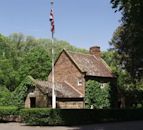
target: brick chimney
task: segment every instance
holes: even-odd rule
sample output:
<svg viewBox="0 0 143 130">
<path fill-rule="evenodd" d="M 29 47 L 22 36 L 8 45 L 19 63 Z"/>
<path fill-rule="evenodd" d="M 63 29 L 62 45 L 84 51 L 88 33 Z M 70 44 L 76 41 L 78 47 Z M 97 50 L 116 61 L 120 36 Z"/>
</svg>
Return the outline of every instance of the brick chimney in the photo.
<svg viewBox="0 0 143 130">
<path fill-rule="evenodd" d="M 89 51 L 91 55 L 95 55 L 97 57 L 101 57 L 101 53 L 100 48 L 99 46 L 94 46 L 89 48 L 91 49 Z"/>
</svg>

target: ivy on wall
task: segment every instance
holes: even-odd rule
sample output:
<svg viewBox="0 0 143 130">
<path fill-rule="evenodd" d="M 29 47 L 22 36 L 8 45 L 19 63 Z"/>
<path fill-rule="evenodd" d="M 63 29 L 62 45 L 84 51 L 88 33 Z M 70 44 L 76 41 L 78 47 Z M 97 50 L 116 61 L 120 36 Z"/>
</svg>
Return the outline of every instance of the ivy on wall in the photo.
<svg viewBox="0 0 143 130">
<path fill-rule="evenodd" d="M 104 108 L 110 108 L 110 91 L 111 87 L 110 87 L 109 83 L 100 83 L 96 81 L 92 80 L 90 80 L 86 82 L 86 88 L 85 97 L 86 107 L 89 108 L 103 109 Z"/>
<path fill-rule="evenodd" d="M 24 100 L 26 97 L 28 93 L 28 87 L 31 87 L 29 86 L 34 85 L 34 83 L 32 79 L 34 79 L 30 76 L 27 76 L 24 81 L 21 82 L 21 83 L 15 90 L 12 94 L 12 98 L 14 102 L 13 104 L 15 105 L 13 106 L 22 107 L 24 106 Z"/>
</svg>

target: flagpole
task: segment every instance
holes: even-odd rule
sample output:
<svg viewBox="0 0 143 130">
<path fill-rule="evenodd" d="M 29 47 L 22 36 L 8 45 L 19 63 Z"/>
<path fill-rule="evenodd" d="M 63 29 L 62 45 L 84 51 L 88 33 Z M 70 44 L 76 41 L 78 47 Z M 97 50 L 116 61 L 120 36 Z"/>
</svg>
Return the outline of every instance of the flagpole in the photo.
<svg viewBox="0 0 143 130">
<path fill-rule="evenodd" d="M 55 109 L 56 107 L 56 101 L 55 88 L 55 75 L 54 70 L 55 72 L 54 67 L 54 38 L 52 35 L 52 108 Z"/>
<path fill-rule="evenodd" d="M 51 16 L 50 22 L 51 20 L 51 26 L 52 40 L 52 108 L 55 109 L 56 107 L 56 101 L 55 88 L 55 77 L 54 70 L 55 72 L 54 67 L 54 54 L 55 56 L 54 51 L 54 22 L 53 9 L 53 4 L 54 4 L 53 0 L 51 0 L 51 11 L 53 11 L 49 14 L 51 15 L 50 18 Z"/>
</svg>

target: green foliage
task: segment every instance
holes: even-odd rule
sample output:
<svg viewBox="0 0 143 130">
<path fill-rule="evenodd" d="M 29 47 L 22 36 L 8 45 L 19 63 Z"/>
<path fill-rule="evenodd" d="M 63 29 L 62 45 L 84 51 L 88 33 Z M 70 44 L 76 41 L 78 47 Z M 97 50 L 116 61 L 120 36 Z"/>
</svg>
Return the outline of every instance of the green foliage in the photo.
<svg viewBox="0 0 143 130">
<path fill-rule="evenodd" d="M 122 12 L 122 21 L 121 25 L 116 31 L 110 44 L 112 45 L 114 50 L 118 53 L 120 62 L 120 66 L 125 69 L 128 73 L 131 79 L 132 84 L 133 84 L 135 88 L 137 85 L 136 83 L 141 81 L 143 77 L 143 43 L 143 35 L 142 37 L 143 31 L 143 20 L 141 16 L 143 15 L 143 1 L 139 0 L 111 0 L 113 7 L 114 8 L 117 10 Z"/>
<path fill-rule="evenodd" d="M 47 79 L 49 71 L 51 70 L 51 55 L 52 43 L 50 39 L 37 39 L 31 36 L 26 36 L 20 33 L 14 33 L 7 37 L 0 34 L 0 87 L 4 86 L 9 90 L 12 92 L 5 92 L 3 89 L 0 93 L 1 97 L 0 98 L 0 105 L 10 105 L 12 104 L 18 106 L 18 107 L 23 106 L 23 102 L 25 97 L 27 93 L 27 89 L 28 89 L 26 85 L 30 84 L 29 78 L 25 78 L 29 75 L 36 79 L 45 80 Z M 87 51 L 83 49 L 79 49 L 69 44 L 68 42 L 64 41 L 60 41 L 55 39 L 54 41 L 55 57 L 56 58 L 62 50 L 64 48 L 68 50 L 84 52 L 86 52 Z"/>
<path fill-rule="evenodd" d="M 1 106 L 0 109 L 0 123 L 3 122 L 8 122 L 13 120 L 9 119 L 13 117 L 11 116 L 15 117 L 13 116 L 18 116 L 19 115 L 19 111 L 18 111 L 17 107 L 11 106 L 12 107 L 8 106 L 10 107 L 6 106 Z"/>
<path fill-rule="evenodd" d="M 4 86 L 0 86 L 0 106 L 11 106 L 14 104 L 10 101 L 12 101 L 11 98 L 11 94 L 9 90 Z"/>
<path fill-rule="evenodd" d="M 46 80 L 48 76 L 48 74 L 51 68 L 51 59 L 48 55 L 48 52 L 42 47 L 39 47 L 35 48 L 28 52 L 24 57 L 21 63 L 22 63 L 21 68 L 20 66 L 19 72 L 21 76 L 21 80 L 23 80 L 27 75 L 31 75 L 33 78 L 37 79 Z"/>
<path fill-rule="evenodd" d="M 0 117 L 10 115 L 18 115 L 19 113 L 17 107 L 13 106 L 8 106 L 10 107 L 6 106 L 0 106 Z"/>
<path fill-rule="evenodd" d="M 41 126 L 48 125 L 56 125 L 60 124 L 58 125 L 62 124 L 62 120 L 59 114 L 59 111 L 61 110 L 56 110 L 56 111 L 52 109 L 44 108 L 34 108 L 30 109 L 22 109 L 21 112 L 20 112 L 23 119 L 26 124 L 31 125 L 37 125 Z"/>
<path fill-rule="evenodd" d="M 51 109 L 39 108 L 37 109 L 25 109 L 21 110 L 21 115 L 23 119 L 24 122 L 28 125 L 37 125 L 41 126 L 52 125 L 79 125 L 84 124 L 84 125 L 93 123 L 104 122 L 119 121 L 138 120 L 142 120 L 143 118 L 143 110 L 141 109 L 91 109 Z"/>
<path fill-rule="evenodd" d="M 110 67 L 112 71 L 115 75 L 119 72 L 117 71 L 120 71 L 122 69 L 118 66 L 119 62 L 119 61 L 117 57 L 118 56 L 117 53 L 118 52 L 116 52 L 111 49 L 110 50 L 102 52 L 102 56 L 101 54 L 102 57 Z"/>
<path fill-rule="evenodd" d="M 120 55 L 114 50 L 111 49 L 106 52 L 104 52 L 102 56 L 104 59 L 108 64 L 111 68 L 114 73 L 117 77 L 117 85 L 119 98 L 124 99 L 123 104 L 125 104 L 125 107 L 128 108 L 138 108 L 143 107 L 143 84 L 142 79 L 139 83 L 139 80 L 136 84 L 136 87 L 133 83 L 133 81 L 132 81 L 130 76 L 126 70 L 121 67 L 120 62 Z M 118 35 L 114 35 L 115 37 Z M 116 96 L 111 96 L 114 97 Z M 114 42 L 113 40 L 112 42 Z M 131 99 L 133 100 L 130 100 Z"/>
<path fill-rule="evenodd" d="M 28 87 L 32 85 L 33 84 L 32 80 L 30 76 L 28 76 L 24 79 L 26 80 L 23 80 L 20 84 L 15 90 L 12 94 L 13 105 L 17 106 L 19 108 L 24 107 L 24 100 L 26 97 L 28 93 Z"/>
<path fill-rule="evenodd" d="M 28 87 L 31 85 L 33 85 L 32 78 L 31 76 L 27 76 L 20 84 L 15 90 L 16 91 L 10 92 L 6 87 L 2 86 L 0 88 L 0 106 L 18 106 L 16 107 L 20 108 L 24 107 L 24 101 L 28 93 Z"/>
<path fill-rule="evenodd" d="M 105 83 L 107 84 L 103 84 L 93 80 L 89 80 L 88 82 L 87 80 L 86 87 L 86 91 L 85 98 L 87 105 L 87 106 L 89 109 L 92 105 L 93 107 L 94 108 L 100 109 L 105 108 L 110 108 L 110 88 L 109 84 Z M 102 87 L 103 85 L 103 89 Z"/>
<path fill-rule="evenodd" d="M 0 67 L 0 85 L 4 85 L 5 86 L 10 90 L 12 90 L 10 91 L 14 90 L 15 86 L 18 85 L 18 73 L 15 71 L 13 63 L 14 59 L 13 56 L 14 58 L 13 53 L 13 49 L 10 45 L 10 44 L 7 43 L 9 42 L 8 38 L 4 37 L 5 36 L 0 35 L 0 64 L 1 62 Z"/>
<path fill-rule="evenodd" d="M 120 89 L 125 89 L 129 90 L 127 89 L 131 88 L 131 78 L 126 70 L 123 69 L 120 64 L 120 60 L 119 56 L 120 57 L 116 51 L 111 49 L 102 53 L 102 57 L 110 67 L 113 73 L 117 78 L 117 84 L 116 84 L 119 90 Z"/>
<path fill-rule="evenodd" d="M 141 89 L 129 89 L 127 90 L 121 90 L 122 94 L 123 97 L 124 95 L 125 101 L 126 108 L 143 108 L 143 90 Z"/>
<path fill-rule="evenodd" d="M 26 76 L 30 75 L 35 78 L 43 80 L 47 79 L 49 71 L 50 71 L 51 67 L 51 49 L 54 47 L 55 51 L 55 59 L 59 54 L 62 50 L 64 48 L 68 50 L 76 51 L 81 52 L 85 52 L 87 51 L 83 49 L 79 49 L 71 45 L 67 42 L 66 41 L 54 40 L 54 46 L 53 45 L 52 47 L 52 43 L 50 39 L 37 39 L 31 36 L 26 36 L 20 33 L 14 33 L 7 37 L 6 37 L 0 34 L 0 81 L 0 85 L 3 85 L 7 87 L 10 91 L 14 91 L 17 86 L 24 80 Z"/>
<path fill-rule="evenodd" d="M 4 59 L 0 60 L 1 65 L 0 63 L 0 84 L 3 85 L 7 86 L 8 89 L 12 91 L 13 89 L 14 91 L 15 86 L 18 85 L 19 78 L 18 74 L 19 73 L 15 71 L 13 67 L 12 63 L 10 59 Z"/>
<path fill-rule="evenodd" d="M 48 123 L 49 119 L 49 115 L 50 111 L 49 109 L 41 108 L 34 108 L 32 109 L 25 109 L 21 110 L 21 113 L 20 111 L 22 118 L 23 118 L 25 123 L 29 125 L 39 125 L 40 126 Z"/>
</svg>

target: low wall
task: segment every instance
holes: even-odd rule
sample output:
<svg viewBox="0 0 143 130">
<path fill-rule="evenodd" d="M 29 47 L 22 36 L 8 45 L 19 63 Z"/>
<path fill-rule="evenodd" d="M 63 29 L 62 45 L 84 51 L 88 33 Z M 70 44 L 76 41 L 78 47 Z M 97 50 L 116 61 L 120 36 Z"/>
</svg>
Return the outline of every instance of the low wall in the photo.
<svg viewBox="0 0 143 130">
<path fill-rule="evenodd" d="M 4 116 L 0 117 L 0 122 L 22 122 L 22 119 L 20 115 L 6 115 L 8 116 Z"/>
</svg>

